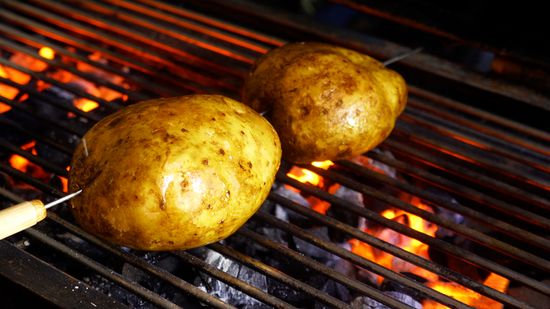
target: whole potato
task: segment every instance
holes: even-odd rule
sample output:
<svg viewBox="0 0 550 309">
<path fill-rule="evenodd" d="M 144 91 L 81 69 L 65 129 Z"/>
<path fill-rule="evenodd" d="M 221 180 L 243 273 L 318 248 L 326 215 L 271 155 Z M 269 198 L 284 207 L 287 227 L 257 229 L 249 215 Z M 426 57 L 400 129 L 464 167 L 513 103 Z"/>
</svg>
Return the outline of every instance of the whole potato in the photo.
<svg viewBox="0 0 550 309">
<path fill-rule="evenodd" d="M 281 159 L 281 150 L 278 136 L 268 121 L 247 106 L 226 97 L 215 95 L 195 95 L 146 101 L 125 108 L 97 123 L 85 136 L 87 153 L 82 142 L 77 148 L 73 158 L 70 173 L 70 191 L 84 189 L 82 193 L 72 201 L 72 212 L 78 223 L 86 230 L 116 244 L 143 250 L 162 250 L 185 249 L 200 246 L 220 240 L 232 234 L 252 216 L 266 198 L 272 184 Z"/>
<path fill-rule="evenodd" d="M 321 43 L 291 43 L 271 51 L 256 62 L 245 82 L 243 89 L 243 102 L 260 112 L 264 112 L 277 131 L 282 142 L 283 158 L 296 163 L 308 163 L 313 161 L 332 160 L 354 157 L 374 148 L 388 136 L 393 128 L 397 117 L 404 109 L 407 98 L 407 90 L 405 82 L 399 74 L 384 67 L 381 63 L 366 55 L 343 48 Z"/>
</svg>

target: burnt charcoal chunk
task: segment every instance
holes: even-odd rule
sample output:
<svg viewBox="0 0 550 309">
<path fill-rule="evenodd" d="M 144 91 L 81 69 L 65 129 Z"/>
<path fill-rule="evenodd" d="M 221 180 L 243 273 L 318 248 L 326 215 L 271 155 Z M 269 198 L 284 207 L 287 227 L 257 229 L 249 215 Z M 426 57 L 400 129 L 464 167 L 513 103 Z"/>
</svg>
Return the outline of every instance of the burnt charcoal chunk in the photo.
<svg viewBox="0 0 550 309">
<path fill-rule="evenodd" d="M 396 292 L 401 293 L 407 295 L 411 297 L 418 302 L 421 303 L 426 299 L 416 289 L 406 286 L 395 281 L 387 278 L 385 278 L 381 286 L 381 290 L 391 292 Z M 423 278 L 412 273 L 405 272 L 401 273 L 413 280 L 423 284 L 427 282 L 427 280 Z"/>
</svg>

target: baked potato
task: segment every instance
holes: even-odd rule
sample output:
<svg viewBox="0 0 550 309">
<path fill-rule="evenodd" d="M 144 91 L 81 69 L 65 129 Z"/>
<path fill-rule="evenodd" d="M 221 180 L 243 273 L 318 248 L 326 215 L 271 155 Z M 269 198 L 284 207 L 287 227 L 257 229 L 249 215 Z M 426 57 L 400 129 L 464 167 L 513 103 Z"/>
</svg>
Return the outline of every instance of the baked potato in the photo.
<svg viewBox="0 0 550 309">
<path fill-rule="evenodd" d="M 278 136 L 270 123 L 249 107 L 233 100 L 219 95 L 193 95 L 181 97 L 146 101 L 125 108 L 101 120 L 84 136 L 86 144 L 82 143 L 77 147 L 72 160 L 69 178 L 71 191 L 83 189 L 82 193 L 71 201 L 73 214 L 77 222 L 86 230 L 116 244 L 143 250 L 171 250 L 197 247 L 220 240 L 232 234 L 252 216 L 266 198 L 272 184 L 281 159 L 281 150 Z"/>
<path fill-rule="evenodd" d="M 314 161 L 333 160 L 354 157 L 374 148 L 388 136 L 393 129 L 396 119 L 405 107 L 407 98 L 407 89 L 404 79 L 397 73 L 384 67 L 380 62 L 366 55 L 348 49 L 321 43 L 291 43 L 274 49 L 259 59 L 253 67 L 243 86 L 243 102 L 258 111 L 266 114 L 281 139 L 284 159 L 296 163 L 308 163 Z"/>
</svg>

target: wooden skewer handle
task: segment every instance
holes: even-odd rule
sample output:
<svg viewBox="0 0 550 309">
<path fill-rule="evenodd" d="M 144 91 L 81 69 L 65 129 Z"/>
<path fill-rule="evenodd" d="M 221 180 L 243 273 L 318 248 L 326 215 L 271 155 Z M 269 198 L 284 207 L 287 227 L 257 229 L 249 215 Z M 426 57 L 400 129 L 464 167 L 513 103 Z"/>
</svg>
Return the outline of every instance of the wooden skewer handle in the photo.
<svg viewBox="0 0 550 309">
<path fill-rule="evenodd" d="M 0 211 L 0 239 L 3 239 L 16 233 L 32 226 L 46 218 L 47 212 L 42 202 L 38 200 L 34 200 L 21 203 Z"/>
</svg>

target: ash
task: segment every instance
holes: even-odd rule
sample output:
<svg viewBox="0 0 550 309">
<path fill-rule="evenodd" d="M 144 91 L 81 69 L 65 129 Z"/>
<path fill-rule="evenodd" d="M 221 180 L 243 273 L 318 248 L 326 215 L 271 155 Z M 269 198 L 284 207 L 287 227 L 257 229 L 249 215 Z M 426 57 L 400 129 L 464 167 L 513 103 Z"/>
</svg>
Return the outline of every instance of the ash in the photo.
<svg viewBox="0 0 550 309">
<path fill-rule="evenodd" d="M 240 308 L 270 308 L 270 307 L 226 284 L 204 273 L 200 273 L 194 284 L 202 290 L 218 298 L 223 301 Z M 267 293 L 268 287 L 267 278 L 263 275 L 245 266 L 233 261 L 214 251 L 209 249 L 204 249 L 205 261 L 209 264 L 223 271 L 228 274 L 252 285 Z"/>
</svg>

